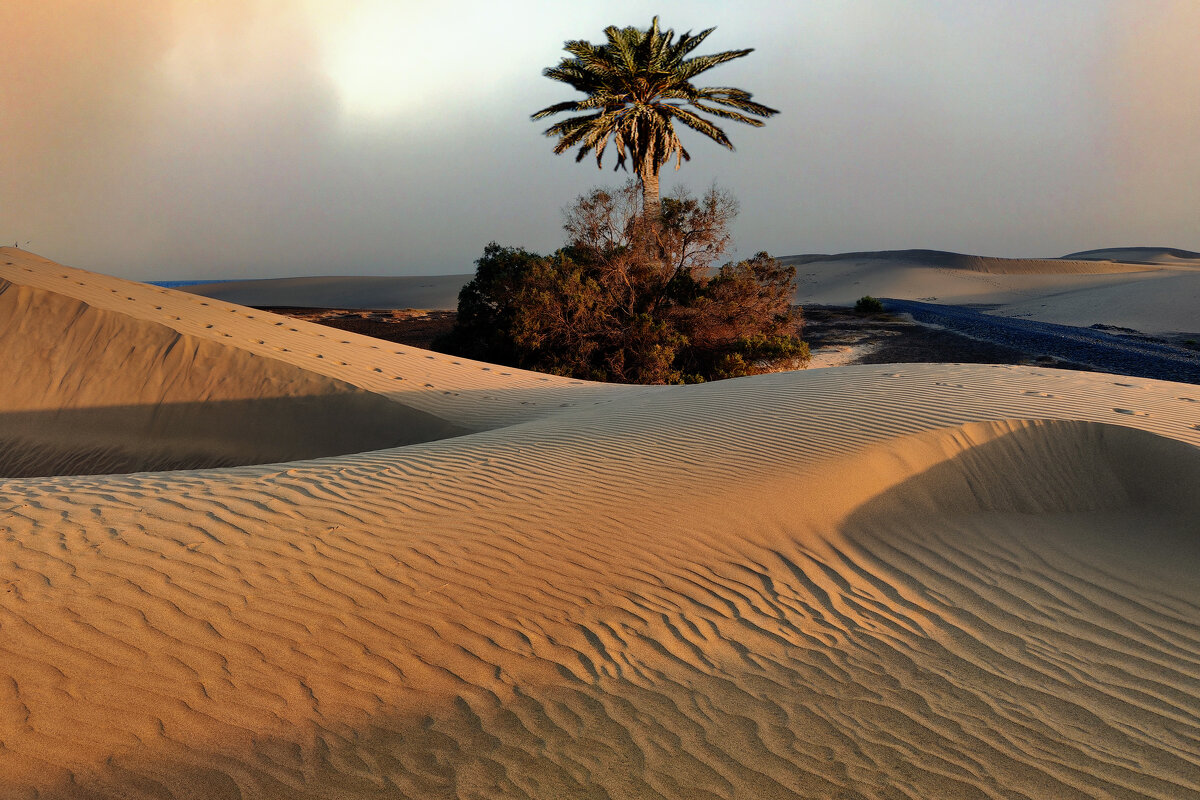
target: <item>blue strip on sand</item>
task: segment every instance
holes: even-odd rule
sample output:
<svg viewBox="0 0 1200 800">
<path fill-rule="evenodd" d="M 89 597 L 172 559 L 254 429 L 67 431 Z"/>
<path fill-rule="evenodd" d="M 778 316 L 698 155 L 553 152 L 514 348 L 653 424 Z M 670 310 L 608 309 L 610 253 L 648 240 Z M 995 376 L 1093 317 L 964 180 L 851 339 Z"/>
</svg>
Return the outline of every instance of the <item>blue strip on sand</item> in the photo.
<svg viewBox="0 0 1200 800">
<path fill-rule="evenodd" d="M 157 281 L 144 281 L 148 284 L 165 288 L 175 288 L 195 285 L 237 282 L 243 282 L 257 279 L 200 279 L 198 280 L 179 280 Z"/>
</svg>

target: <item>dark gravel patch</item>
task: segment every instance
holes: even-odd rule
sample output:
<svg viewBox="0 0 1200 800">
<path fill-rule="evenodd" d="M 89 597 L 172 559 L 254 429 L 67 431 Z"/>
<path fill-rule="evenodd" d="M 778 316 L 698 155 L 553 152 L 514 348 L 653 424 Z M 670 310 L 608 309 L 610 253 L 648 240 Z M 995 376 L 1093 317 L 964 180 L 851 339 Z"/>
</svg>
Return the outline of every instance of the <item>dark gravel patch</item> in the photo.
<svg viewBox="0 0 1200 800">
<path fill-rule="evenodd" d="M 871 349 L 851 362 L 857 364 L 912 363 L 965 363 L 1016 364 L 1081 369 L 1087 369 L 1079 365 L 1067 364 L 1048 357 L 1039 358 L 1016 348 L 976 339 L 948 330 L 915 322 L 907 318 L 888 313 L 858 313 L 846 307 L 806 305 L 804 309 L 805 326 L 803 336 L 813 350 L 823 347 L 868 344 Z"/>
<path fill-rule="evenodd" d="M 974 309 L 958 306 L 947 306 L 903 300 L 883 299 L 887 312 L 909 314 L 917 322 L 936 325 L 971 338 L 1020 351 L 1036 358 L 1050 359 L 1109 373 L 1190 383 L 1200 383 L 1200 352 L 1166 342 L 1127 333 L 1113 333 L 1094 328 L 1085 328 L 988 315 Z"/>
<path fill-rule="evenodd" d="M 371 310 L 283 307 L 257 307 L 264 310 L 342 330 L 419 348 L 430 349 L 435 338 L 449 332 L 453 325 L 457 314 L 451 311 L 399 310 Z"/>
</svg>

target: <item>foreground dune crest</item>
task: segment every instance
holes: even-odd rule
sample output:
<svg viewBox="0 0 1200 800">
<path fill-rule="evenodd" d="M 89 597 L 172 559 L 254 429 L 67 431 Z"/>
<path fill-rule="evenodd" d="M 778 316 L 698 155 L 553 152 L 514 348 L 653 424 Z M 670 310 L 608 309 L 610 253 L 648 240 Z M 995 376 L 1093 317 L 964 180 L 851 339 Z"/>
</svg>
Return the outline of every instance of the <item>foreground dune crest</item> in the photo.
<svg viewBox="0 0 1200 800">
<path fill-rule="evenodd" d="M 1190 385 L 1019 366 L 887 365 L 783 373 L 689 387 L 596 387 L 495 368 L 433 361 L 441 382 L 492 381 L 478 393 L 413 392 L 421 410 L 468 429 L 456 436 L 316 460 L 212 470 L 0 480 L 0 797 L 405 797 L 887 798 L 892 797 L 1200 797 L 1200 588 L 1193 577 L 1200 566 L 1200 392 Z M 262 344 L 296 343 L 300 326 Z"/>
</svg>

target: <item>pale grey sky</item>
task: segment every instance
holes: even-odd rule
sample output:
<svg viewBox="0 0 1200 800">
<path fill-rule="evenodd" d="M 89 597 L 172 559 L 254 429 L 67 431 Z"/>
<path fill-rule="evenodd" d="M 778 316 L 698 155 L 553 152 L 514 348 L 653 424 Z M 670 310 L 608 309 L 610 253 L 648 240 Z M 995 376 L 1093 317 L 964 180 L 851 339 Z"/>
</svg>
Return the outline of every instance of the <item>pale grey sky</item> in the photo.
<svg viewBox="0 0 1200 800">
<path fill-rule="evenodd" d="M 561 208 L 590 187 L 623 181 L 624 175 L 556 155 L 529 113 L 573 94 L 539 72 L 559 60 L 566 38 L 602 39 L 606 24 L 646 26 L 653 15 L 679 32 L 717 26 L 701 53 L 752 46 L 757 52 L 703 75 L 705 85 L 738 85 L 782 112 L 760 129 L 728 123 L 737 153 L 690 136 L 691 162 L 662 179 L 702 190 L 714 180 L 736 193 L 743 207 L 735 229 L 739 252 L 798 253 L 921 247 L 1003 256 L 1057 255 L 1096 247 L 1158 245 L 1200 250 L 1200 2 L 1190 0 L 814 0 L 742 3 L 615 0 L 601 3 L 363 0 L 8 0 L 0 5 L 6 48 L 0 63 L 0 239 L 70 265 L 141 279 L 252 277 L 317 274 L 428 274 L 468 272 L 488 240 L 548 252 L 561 242 Z"/>
</svg>

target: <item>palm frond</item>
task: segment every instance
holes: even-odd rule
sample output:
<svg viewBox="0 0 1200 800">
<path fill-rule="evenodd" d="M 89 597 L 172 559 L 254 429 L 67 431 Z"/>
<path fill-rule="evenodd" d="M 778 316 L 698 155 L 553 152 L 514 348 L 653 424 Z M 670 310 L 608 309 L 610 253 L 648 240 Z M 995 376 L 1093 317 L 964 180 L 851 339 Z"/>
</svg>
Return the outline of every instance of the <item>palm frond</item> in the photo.
<svg viewBox="0 0 1200 800">
<path fill-rule="evenodd" d="M 703 102 L 716 103 L 746 113 L 765 117 L 769 117 L 779 113 L 777 110 L 753 101 L 750 94 L 741 90 L 719 89 L 720 90 L 704 89 L 698 92 L 697 96 L 692 102 L 697 105 Z"/>
<path fill-rule="evenodd" d="M 701 44 L 716 29 L 713 27 L 694 35 L 689 32 L 683 34 L 676 46 L 673 54 L 675 58 L 681 59 Z"/>
<path fill-rule="evenodd" d="M 558 113 L 566 111 L 573 111 L 581 109 L 581 102 L 587 101 L 566 101 L 549 106 L 534 113 L 531 118 L 535 120 Z"/>
<path fill-rule="evenodd" d="M 700 133 L 722 145 L 732 150 L 733 146 L 724 131 L 713 123 L 682 107 L 671 106 L 671 114 L 686 126 Z M 761 125 L 761 122 L 754 121 Z"/>
<path fill-rule="evenodd" d="M 728 51 L 712 55 L 698 56 L 688 59 L 681 64 L 677 74 L 684 80 L 688 80 L 703 72 L 734 59 L 743 57 L 754 51 L 752 47 L 744 50 Z"/>
</svg>

